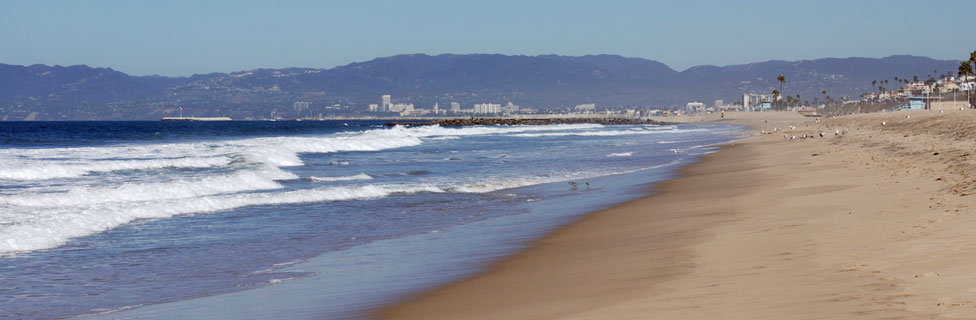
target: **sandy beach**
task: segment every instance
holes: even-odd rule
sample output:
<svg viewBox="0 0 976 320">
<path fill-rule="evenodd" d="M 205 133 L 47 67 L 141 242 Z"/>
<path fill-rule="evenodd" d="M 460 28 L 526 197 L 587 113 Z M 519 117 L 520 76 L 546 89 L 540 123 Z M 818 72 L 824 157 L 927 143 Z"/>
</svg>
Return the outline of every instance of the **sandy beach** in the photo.
<svg viewBox="0 0 976 320">
<path fill-rule="evenodd" d="M 753 136 L 727 145 L 680 172 L 680 177 L 655 185 L 653 195 L 589 215 L 532 244 L 530 248 L 490 267 L 486 273 L 417 295 L 397 305 L 376 312 L 383 319 L 674 319 L 976 318 L 976 231 L 974 210 L 976 187 L 976 111 L 961 111 L 918 111 L 868 114 L 817 120 L 790 113 L 732 113 L 672 118 L 668 121 L 742 124 L 753 128 Z"/>
</svg>

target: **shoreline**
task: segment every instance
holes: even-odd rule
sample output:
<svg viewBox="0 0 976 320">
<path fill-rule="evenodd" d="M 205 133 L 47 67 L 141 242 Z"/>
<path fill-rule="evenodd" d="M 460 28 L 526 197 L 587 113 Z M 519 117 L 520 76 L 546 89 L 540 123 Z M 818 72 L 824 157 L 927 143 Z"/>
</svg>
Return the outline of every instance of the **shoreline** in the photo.
<svg viewBox="0 0 976 320">
<path fill-rule="evenodd" d="M 976 167 L 965 152 L 973 144 L 955 135 L 951 126 L 961 130 L 976 117 L 964 112 L 942 115 L 924 111 L 875 114 L 819 120 L 767 114 L 732 115 L 743 118 L 722 120 L 773 133 L 736 141 L 680 170 L 678 178 L 657 183 L 653 195 L 589 214 L 536 241 L 525 250 L 489 267 L 485 273 L 409 297 L 400 303 L 375 310 L 371 315 L 384 319 L 435 319 L 642 318 L 651 317 L 692 319 L 725 318 L 844 318 L 856 316 L 910 318 L 966 317 L 976 311 L 976 278 L 967 271 L 976 266 L 976 259 L 963 258 L 976 252 L 961 239 L 976 240 L 969 230 L 976 218 L 963 214 L 970 211 L 971 199 L 963 198 L 975 189 L 966 178 L 966 170 Z M 790 140 L 789 135 L 834 132 L 842 127 L 845 133 L 814 139 Z M 933 162 L 920 158 L 940 151 L 957 157 Z M 791 125 L 798 127 L 785 137 L 778 132 Z M 686 122 L 710 122 L 718 120 L 701 117 Z M 901 141 L 911 137 L 916 140 L 903 145 Z M 937 128 L 949 121 L 948 129 Z"/>
<path fill-rule="evenodd" d="M 628 270 L 616 270 L 617 274 L 640 272 L 634 269 L 654 270 L 638 277 L 658 285 L 687 273 L 693 254 L 689 249 L 692 244 L 707 236 L 696 228 L 722 221 L 712 219 L 723 215 L 719 212 L 710 212 L 696 217 L 682 217 L 674 212 L 655 217 L 646 224 L 639 222 L 647 216 L 635 210 L 649 206 L 669 206 L 693 198 L 686 189 L 685 182 L 714 174 L 722 174 L 719 162 L 730 156 L 743 158 L 747 157 L 744 146 L 737 140 L 719 146 L 718 151 L 702 156 L 699 160 L 676 171 L 674 178 L 654 183 L 648 190 L 648 195 L 583 215 L 577 220 L 562 226 L 541 238 L 528 243 L 526 248 L 486 267 L 486 271 L 477 275 L 409 296 L 397 304 L 376 309 L 370 316 L 382 319 L 493 319 L 520 318 L 527 313 L 526 318 L 555 318 L 595 308 L 594 305 L 610 304 L 614 301 L 637 299 L 642 291 L 628 286 L 606 270 L 615 268 L 619 261 L 610 258 L 605 264 L 583 266 L 554 273 L 573 258 L 556 256 L 572 252 L 579 254 L 577 246 L 593 237 L 606 237 L 599 244 L 587 243 L 586 247 L 604 249 L 609 244 L 633 239 L 620 239 L 611 233 L 598 231 L 594 235 L 591 229 L 617 228 L 620 219 L 626 219 L 627 224 L 653 226 L 658 232 L 639 236 L 644 240 L 654 243 L 652 247 L 635 246 L 616 250 L 609 255 L 619 256 L 622 251 L 633 253 L 645 250 L 656 250 L 655 254 L 666 255 L 673 258 L 643 263 L 630 261 Z M 603 277 L 567 287 L 555 284 L 572 275 L 602 273 Z M 610 283 L 615 292 L 594 301 L 587 289 L 599 283 Z M 544 292 L 541 301 L 533 301 L 536 292 L 513 288 L 521 283 L 553 288 Z M 561 300 L 565 303 L 549 307 L 544 312 L 519 310 L 518 305 L 533 309 L 548 300 Z M 472 300 L 455 297 L 479 290 L 489 290 Z M 598 252 L 584 252 L 589 260 L 599 256 Z M 607 220 L 604 215 L 618 216 Z M 737 192 L 724 194 L 733 197 Z M 533 292 L 528 295 L 519 295 L 525 292 Z M 565 295 L 558 298 L 552 295 Z"/>
</svg>

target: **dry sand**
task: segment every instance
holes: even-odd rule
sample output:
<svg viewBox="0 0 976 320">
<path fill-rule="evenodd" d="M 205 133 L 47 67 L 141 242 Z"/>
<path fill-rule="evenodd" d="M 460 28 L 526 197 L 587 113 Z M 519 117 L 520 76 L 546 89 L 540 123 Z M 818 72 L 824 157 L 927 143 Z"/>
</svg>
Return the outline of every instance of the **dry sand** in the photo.
<svg viewBox="0 0 976 320">
<path fill-rule="evenodd" d="M 727 113 L 725 119 L 715 115 L 687 117 L 680 122 L 714 121 L 748 125 L 757 130 L 754 136 L 728 145 L 681 171 L 682 177 L 658 184 L 653 195 L 593 214 L 534 243 L 531 248 L 502 261 L 483 274 L 415 296 L 402 304 L 378 311 L 382 319 L 714 319 L 976 318 L 976 194 L 976 120 L 976 111 L 917 111 L 871 114 L 816 120 L 787 113 Z"/>
</svg>

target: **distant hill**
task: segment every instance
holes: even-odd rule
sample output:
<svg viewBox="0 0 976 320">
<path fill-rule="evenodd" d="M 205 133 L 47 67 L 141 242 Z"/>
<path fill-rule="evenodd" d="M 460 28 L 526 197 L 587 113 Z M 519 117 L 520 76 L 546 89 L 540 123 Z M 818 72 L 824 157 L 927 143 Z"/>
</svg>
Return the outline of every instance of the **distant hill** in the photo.
<svg viewBox="0 0 976 320">
<path fill-rule="evenodd" d="M 856 99 L 860 93 L 878 90 L 871 87 L 871 80 L 889 80 L 888 88 L 895 88 L 893 77 L 921 77 L 954 71 L 958 63 L 913 56 L 894 56 L 883 58 L 833 58 L 797 61 L 772 61 L 730 66 L 698 66 L 679 72 L 657 61 L 608 55 L 573 57 L 552 55 L 532 56 L 512 56 L 493 54 L 439 55 L 409 54 L 382 58 L 326 69 L 292 68 L 205 74 L 185 77 L 133 76 L 110 69 L 84 66 L 21 66 L 0 64 L 0 118 L 20 120 L 33 113 L 37 120 L 88 120 L 155 119 L 176 114 L 180 105 L 186 105 L 186 115 L 205 116 L 228 116 L 238 119 L 270 117 L 272 111 L 283 117 L 298 116 L 291 106 L 296 101 L 310 101 L 311 114 L 362 114 L 370 103 L 378 103 L 381 94 L 392 94 L 395 102 L 411 103 L 428 108 L 437 102 L 445 109 L 453 100 L 469 108 L 475 103 L 512 103 L 541 109 L 570 107 L 582 103 L 594 103 L 603 108 L 632 107 L 669 107 L 696 100 L 711 105 L 714 100 L 739 101 L 743 93 L 768 93 L 780 86 L 775 76 L 782 74 L 788 78 L 782 89 L 786 95 L 801 95 L 801 100 L 823 99 L 822 91 L 835 98 L 846 96 Z"/>
</svg>

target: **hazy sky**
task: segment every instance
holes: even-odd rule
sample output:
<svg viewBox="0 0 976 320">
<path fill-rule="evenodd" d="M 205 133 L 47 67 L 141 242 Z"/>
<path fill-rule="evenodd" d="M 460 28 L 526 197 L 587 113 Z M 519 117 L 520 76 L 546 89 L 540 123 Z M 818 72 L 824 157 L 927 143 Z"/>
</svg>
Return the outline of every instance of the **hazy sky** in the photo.
<svg viewBox="0 0 976 320">
<path fill-rule="evenodd" d="M 699 64 L 729 65 L 777 59 L 793 60 L 829 57 L 881 57 L 897 54 L 923 55 L 939 59 L 964 59 L 976 48 L 972 16 L 976 7 L 971 0 L 949 1 L 812 1 L 502 1 L 365 1 L 26 1 L 0 0 L 0 63 L 27 65 L 35 63 L 108 67 L 135 75 L 156 74 L 174 76 L 265 68 L 300 67 L 328 68 L 403 53 L 474 53 L 587 55 L 604 53 L 658 60 L 680 71 Z"/>
</svg>

